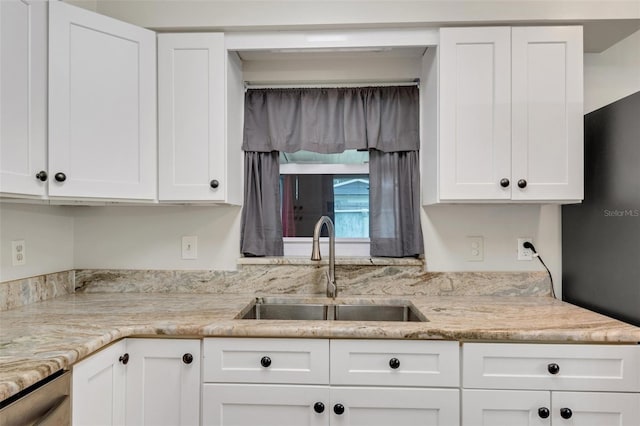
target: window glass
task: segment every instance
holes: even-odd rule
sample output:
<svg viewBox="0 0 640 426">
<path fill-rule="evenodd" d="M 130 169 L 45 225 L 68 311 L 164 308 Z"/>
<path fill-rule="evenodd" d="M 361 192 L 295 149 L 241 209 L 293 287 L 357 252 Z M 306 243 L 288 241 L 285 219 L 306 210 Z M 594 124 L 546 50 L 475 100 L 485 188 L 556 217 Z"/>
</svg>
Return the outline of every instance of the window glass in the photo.
<svg viewBox="0 0 640 426">
<path fill-rule="evenodd" d="M 292 154 L 280 153 L 281 173 L 280 179 L 283 237 L 312 237 L 315 224 L 322 215 L 329 216 L 334 221 L 336 238 L 356 238 L 360 239 L 369 237 L 369 195 L 368 152 L 350 150 L 337 154 L 321 154 L 305 151 L 299 151 Z M 323 229 L 323 236 L 326 236 L 326 229 Z"/>
</svg>

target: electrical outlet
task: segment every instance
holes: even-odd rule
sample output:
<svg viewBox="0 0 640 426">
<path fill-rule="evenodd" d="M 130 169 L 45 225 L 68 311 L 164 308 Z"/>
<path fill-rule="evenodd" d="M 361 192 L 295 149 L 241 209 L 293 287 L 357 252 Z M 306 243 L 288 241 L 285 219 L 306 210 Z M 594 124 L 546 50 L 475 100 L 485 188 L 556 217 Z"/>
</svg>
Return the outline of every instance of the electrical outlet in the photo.
<svg viewBox="0 0 640 426">
<path fill-rule="evenodd" d="M 12 265 L 17 266 L 26 265 L 26 249 L 25 240 L 14 240 L 11 242 L 12 246 Z"/>
<path fill-rule="evenodd" d="M 483 261 L 484 256 L 483 243 L 483 237 L 479 236 L 467 236 L 466 239 L 467 257 L 467 261 Z"/>
<path fill-rule="evenodd" d="M 533 245 L 533 239 L 530 237 L 517 238 L 517 259 L 520 261 L 529 261 L 533 260 L 533 250 L 524 248 L 523 244 L 526 242 L 531 242 Z"/>
<path fill-rule="evenodd" d="M 182 259 L 197 259 L 197 236 L 182 236 Z"/>
</svg>

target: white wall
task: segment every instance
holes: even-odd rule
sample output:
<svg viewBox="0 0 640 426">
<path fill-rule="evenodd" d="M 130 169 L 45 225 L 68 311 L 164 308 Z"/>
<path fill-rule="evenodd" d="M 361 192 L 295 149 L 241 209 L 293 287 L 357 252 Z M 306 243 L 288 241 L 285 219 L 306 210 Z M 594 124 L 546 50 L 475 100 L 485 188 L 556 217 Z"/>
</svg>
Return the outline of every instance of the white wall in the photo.
<svg viewBox="0 0 640 426">
<path fill-rule="evenodd" d="M 73 252 L 73 218 L 70 207 L 55 207 L 39 204 L 20 204 L 0 203 L 0 282 L 7 281 L 49 273 L 73 269 L 74 265 Z M 12 266 L 11 257 L 11 240 L 24 240 L 26 248 L 26 265 Z"/>
<path fill-rule="evenodd" d="M 568 23 L 579 21 L 610 19 L 640 19 L 640 11 L 635 0 L 551 0 L 547 1 L 533 0 L 463 0 L 452 1 L 440 0 L 343 0 L 339 1 L 281 0 L 145 0 L 98 0 L 98 12 L 148 28 L 167 29 L 181 28 L 238 29 L 283 29 L 295 27 L 341 26 L 420 25 L 426 24 L 435 25 L 450 22 L 469 24 L 480 22 L 491 23 L 534 21 L 550 23 L 557 22 Z"/>
<path fill-rule="evenodd" d="M 585 114 L 595 110 L 636 92 L 640 91 L 640 30 L 632 34 L 601 53 L 584 55 L 584 108 Z"/>
<path fill-rule="evenodd" d="M 531 271 L 544 270 L 538 261 L 517 261 L 517 238 L 532 237 L 534 245 L 551 270 L 555 281 L 559 285 L 561 278 L 561 211 L 559 205 L 532 205 L 439 205 L 425 207 L 422 218 L 427 267 L 428 271 Z M 466 237 L 479 236 L 483 237 L 484 261 L 467 261 L 467 254 L 470 249 Z"/>
<path fill-rule="evenodd" d="M 192 270 L 197 269 L 236 270 L 236 262 L 239 257 L 240 219 L 240 208 L 227 206 L 196 207 L 192 206 L 162 206 L 134 207 L 116 206 L 114 207 L 78 207 L 74 209 L 75 226 L 74 237 L 74 262 L 76 268 L 145 269 L 169 269 Z M 198 236 L 198 258 L 194 260 L 182 260 L 181 255 L 181 244 L 182 236 Z"/>
</svg>

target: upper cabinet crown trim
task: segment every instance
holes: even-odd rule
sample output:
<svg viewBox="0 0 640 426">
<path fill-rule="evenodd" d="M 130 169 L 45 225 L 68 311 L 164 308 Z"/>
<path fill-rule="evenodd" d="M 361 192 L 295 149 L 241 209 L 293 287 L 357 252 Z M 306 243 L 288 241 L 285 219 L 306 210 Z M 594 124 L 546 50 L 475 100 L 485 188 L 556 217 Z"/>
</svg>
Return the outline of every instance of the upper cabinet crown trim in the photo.
<svg viewBox="0 0 640 426">
<path fill-rule="evenodd" d="M 377 47 L 396 47 L 429 46 L 437 45 L 439 40 L 439 33 L 438 28 L 421 29 L 417 28 L 407 29 L 344 30 L 320 31 L 277 31 L 261 32 L 229 33 L 225 34 L 226 49 L 233 51 L 251 50 L 306 49 L 351 49 Z"/>
</svg>

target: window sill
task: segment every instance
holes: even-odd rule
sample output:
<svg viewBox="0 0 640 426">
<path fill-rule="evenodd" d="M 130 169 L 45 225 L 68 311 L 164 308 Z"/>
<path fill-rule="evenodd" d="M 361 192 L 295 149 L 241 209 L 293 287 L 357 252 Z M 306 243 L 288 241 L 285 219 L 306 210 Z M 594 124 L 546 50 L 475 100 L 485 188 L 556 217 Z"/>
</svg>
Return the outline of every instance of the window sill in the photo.
<svg viewBox="0 0 640 426">
<path fill-rule="evenodd" d="M 392 258 L 370 257 L 336 257 L 336 265 L 385 266 L 424 266 L 424 260 L 412 258 Z M 237 260 L 237 265 L 307 265 L 312 266 L 328 264 L 328 257 L 325 255 L 321 261 L 312 261 L 309 257 L 297 256 L 288 256 L 284 257 L 244 257 Z"/>
</svg>

